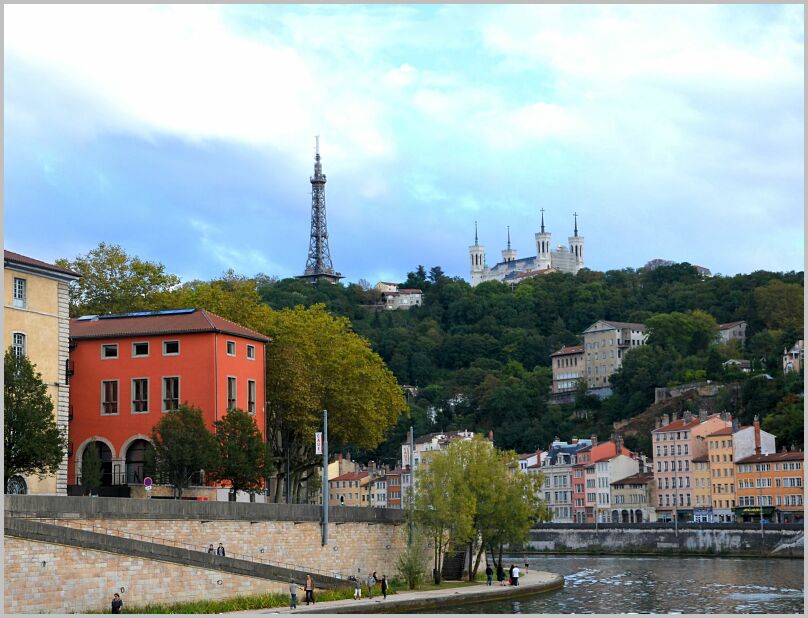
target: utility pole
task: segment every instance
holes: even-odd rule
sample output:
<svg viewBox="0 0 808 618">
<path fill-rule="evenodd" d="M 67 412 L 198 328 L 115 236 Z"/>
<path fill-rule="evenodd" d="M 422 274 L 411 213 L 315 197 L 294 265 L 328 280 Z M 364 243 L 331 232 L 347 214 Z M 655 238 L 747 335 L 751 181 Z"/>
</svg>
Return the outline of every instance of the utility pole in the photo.
<svg viewBox="0 0 808 618">
<path fill-rule="evenodd" d="M 328 438 L 327 415 L 327 410 L 323 410 L 323 519 L 322 542 L 323 547 L 328 544 L 328 518 L 329 496 L 328 469 Z"/>
<path fill-rule="evenodd" d="M 410 494 L 408 499 L 410 511 L 409 516 L 409 530 L 408 545 L 412 546 L 413 540 L 413 515 L 412 511 L 414 507 L 412 503 L 414 499 L 414 431 L 413 426 L 410 426 L 409 436 L 410 448 L 410 476 L 411 480 L 410 485 Z"/>
</svg>

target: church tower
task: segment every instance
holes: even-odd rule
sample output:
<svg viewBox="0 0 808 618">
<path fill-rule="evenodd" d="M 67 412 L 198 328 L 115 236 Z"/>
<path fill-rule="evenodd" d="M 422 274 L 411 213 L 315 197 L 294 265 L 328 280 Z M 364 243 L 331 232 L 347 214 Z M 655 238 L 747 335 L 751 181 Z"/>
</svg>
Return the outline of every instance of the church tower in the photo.
<svg viewBox="0 0 808 618">
<path fill-rule="evenodd" d="M 574 215 L 574 235 L 568 238 L 570 253 L 575 257 L 575 272 L 584 267 L 584 257 L 583 253 L 584 247 L 584 237 L 578 235 L 577 220 L 577 211 Z"/>
<path fill-rule="evenodd" d="M 484 246 L 478 244 L 477 223 L 475 220 L 475 243 L 469 247 L 470 261 L 471 286 L 475 286 L 482 281 L 482 275 L 485 269 L 485 253 Z"/>
<path fill-rule="evenodd" d="M 502 251 L 502 256 L 503 262 L 507 263 L 511 263 L 516 261 L 517 255 L 517 251 L 511 248 L 510 231 L 508 225 L 507 230 L 507 248 Z"/>
<path fill-rule="evenodd" d="M 544 219 L 543 216 L 544 210 L 542 207 L 541 212 L 541 225 L 540 232 L 535 234 L 535 238 L 537 250 L 537 269 L 541 270 L 546 269 L 551 267 L 551 234 L 545 231 Z"/>
</svg>

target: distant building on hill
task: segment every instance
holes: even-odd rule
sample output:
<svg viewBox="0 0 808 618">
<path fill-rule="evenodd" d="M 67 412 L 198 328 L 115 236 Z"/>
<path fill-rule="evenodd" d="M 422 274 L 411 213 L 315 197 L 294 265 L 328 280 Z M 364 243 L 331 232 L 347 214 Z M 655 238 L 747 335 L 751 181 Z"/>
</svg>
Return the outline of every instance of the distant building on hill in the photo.
<svg viewBox="0 0 808 618">
<path fill-rule="evenodd" d="M 670 266 L 675 265 L 674 261 L 657 258 L 649 261 L 641 268 L 645 270 L 653 270 L 659 267 Z M 711 277 L 712 275 L 710 269 L 699 265 L 690 265 L 694 267 L 698 274 L 703 277 Z"/>
<path fill-rule="evenodd" d="M 789 349 L 784 349 L 783 356 L 783 373 L 799 373 L 804 363 L 804 340 L 800 339 Z"/>
<path fill-rule="evenodd" d="M 746 321 L 734 321 L 734 322 L 719 324 L 719 338 L 722 343 L 726 343 L 732 340 L 736 340 L 739 341 L 742 347 L 745 345 L 747 324 Z"/>
<path fill-rule="evenodd" d="M 557 395 L 563 393 L 574 393 L 580 380 L 585 379 L 585 358 L 583 345 L 565 347 L 550 355 L 553 372 L 552 394 Z"/>
<path fill-rule="evenodd" d="M 621 367 L 624 354 L 629 350 L 645 344 L 647 337 L 645 324 L 599 320 L 586 329 L 583 333 L 587 384 L 590 389 L 603 389 L 610 388 L 609 377 Z"/>
<path fill-rule="evenodd" d="M 380 293 L 380 301 L 386 310 L 406 310 L 416 306 L 421 306 L 423 299 L 423 292 L 419 289 L 408 289 L 400 288 L 398 284 L 383 282 L 376 283 L 375 289 Z"/>
</svg>

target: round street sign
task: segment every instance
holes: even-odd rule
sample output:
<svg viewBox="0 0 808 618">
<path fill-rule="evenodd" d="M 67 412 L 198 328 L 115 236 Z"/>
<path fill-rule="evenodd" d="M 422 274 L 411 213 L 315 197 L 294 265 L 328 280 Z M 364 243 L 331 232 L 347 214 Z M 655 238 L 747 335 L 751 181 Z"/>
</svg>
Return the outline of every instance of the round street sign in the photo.
<svg viewBox="0 0 808 618">
<path fill-rule="evenodd" d="M 144 486 L 148 487 L 152 487 L 151 486 L 153 482 L 151 477 L 145 477 L 143 483 L 144 481 Z"/>
</svg>

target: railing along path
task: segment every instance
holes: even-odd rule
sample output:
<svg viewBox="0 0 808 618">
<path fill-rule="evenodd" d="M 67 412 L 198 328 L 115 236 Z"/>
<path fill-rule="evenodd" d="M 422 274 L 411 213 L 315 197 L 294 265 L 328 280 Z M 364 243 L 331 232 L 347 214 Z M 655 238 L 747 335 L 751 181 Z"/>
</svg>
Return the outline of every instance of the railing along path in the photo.
<svg viewBox="0 0 808 618">
<path fill-rule="evenodd" d="M 167 538 L 141 534 L 108 527 L 82 523 L 64 519 L 38 517 L 32 519 L 46 523 L 51 523 L 57 526 L 69 527 L 96 533 L 175 547 L 206 554 L 210 553 L 208 547 Z M 251 554 L 228 552 L 225 557 L 233 558 L 312 574 L 322 575 L 333 578 L 346 580 L 347 576 L 338 571 L 327 571 L 287 562 L 269 559 L 263 556 L 264 552 L 263 548 Z"/>
</svg>

